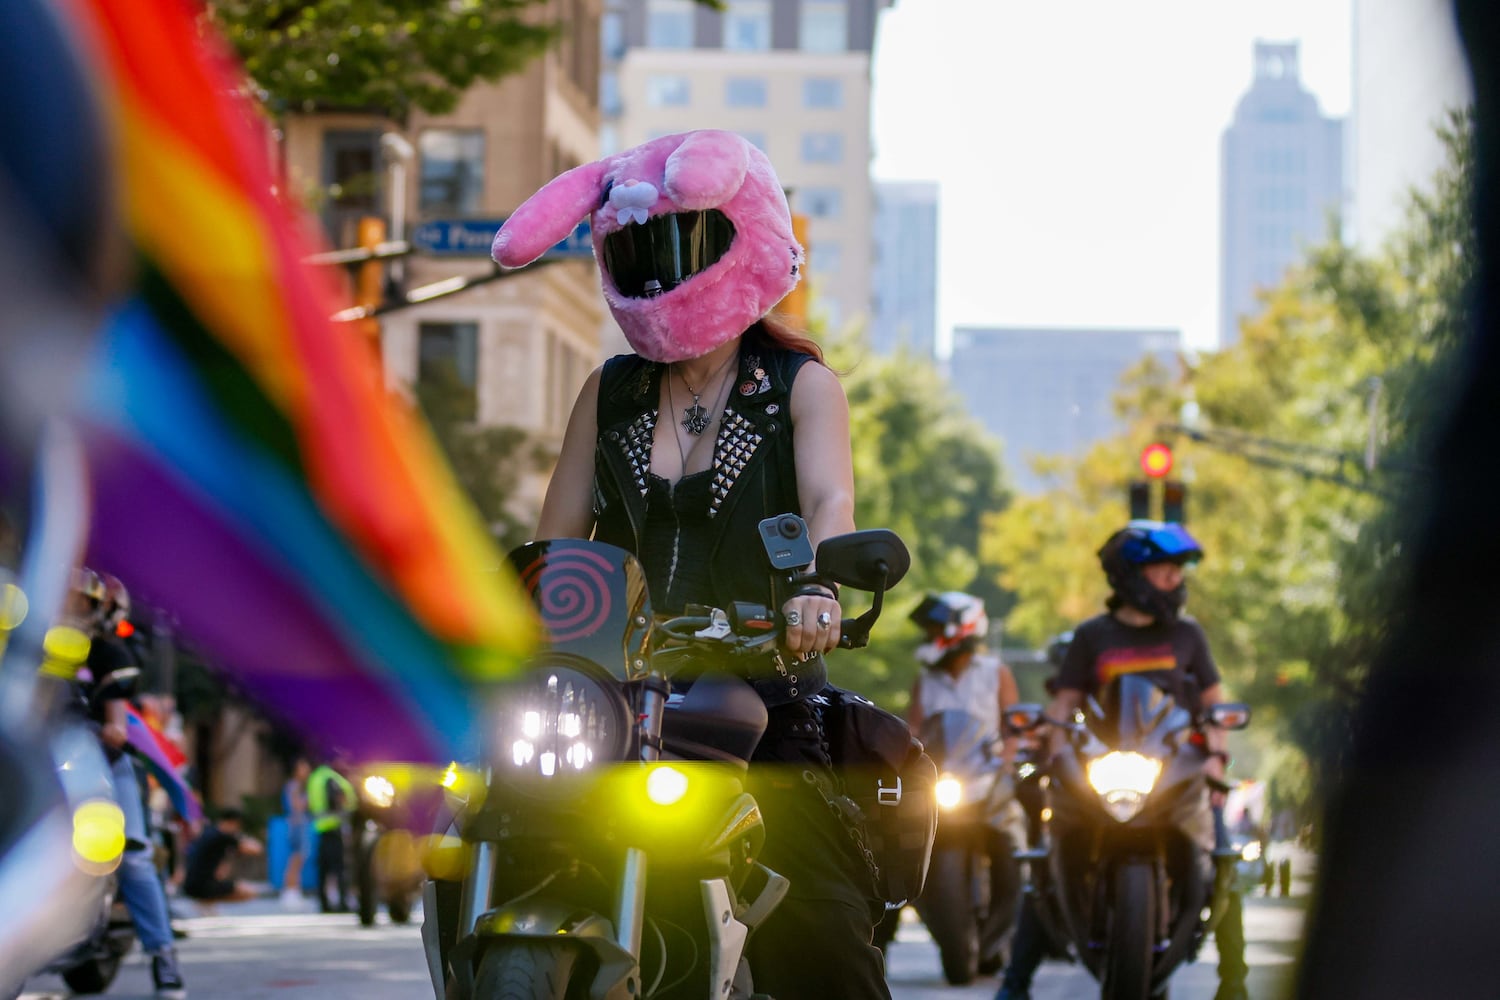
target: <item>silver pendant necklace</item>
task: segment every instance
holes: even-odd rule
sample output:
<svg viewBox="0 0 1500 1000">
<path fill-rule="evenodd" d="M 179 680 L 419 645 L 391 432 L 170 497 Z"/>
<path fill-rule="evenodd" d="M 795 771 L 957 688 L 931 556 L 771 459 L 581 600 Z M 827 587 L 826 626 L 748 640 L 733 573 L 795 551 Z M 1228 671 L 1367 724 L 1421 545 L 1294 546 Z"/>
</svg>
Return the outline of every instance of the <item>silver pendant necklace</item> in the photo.
<svg viewBox="0 0 1500 1000">
<path fill-rule="evenodd" d="M 692 404 L 682 410 L 684 415 L 681 425 L 692 435 L 699 436 L 706 430 L 710 423 L 710 411 L 701 406 L 700 400 L 703 394 L 688 383 L 681 371 L 674 367 L 674 371 L 692 397 Z M 732 353 L 703 386 L 706 391 L 715 379 L 737 355 Z"/>
</svg>

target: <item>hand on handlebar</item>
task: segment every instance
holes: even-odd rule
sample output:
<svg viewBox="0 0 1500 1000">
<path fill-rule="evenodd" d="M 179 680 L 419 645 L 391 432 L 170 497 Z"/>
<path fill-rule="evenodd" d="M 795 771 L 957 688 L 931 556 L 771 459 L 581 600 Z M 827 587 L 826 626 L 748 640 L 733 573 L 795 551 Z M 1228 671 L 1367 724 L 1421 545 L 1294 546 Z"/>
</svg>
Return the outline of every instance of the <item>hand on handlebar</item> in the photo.
<svg viewBox="0 0 1500 1000">
<path fill-rule="evenodd" d="M 784 623 L 783 644 L 788 651 L 794 653 L 825 653 L 837 647 L 841 633 L 841 610 L 838 601 L 828 596 L 801 595 L 790 598 L 781 608 Z"/>
</svg>

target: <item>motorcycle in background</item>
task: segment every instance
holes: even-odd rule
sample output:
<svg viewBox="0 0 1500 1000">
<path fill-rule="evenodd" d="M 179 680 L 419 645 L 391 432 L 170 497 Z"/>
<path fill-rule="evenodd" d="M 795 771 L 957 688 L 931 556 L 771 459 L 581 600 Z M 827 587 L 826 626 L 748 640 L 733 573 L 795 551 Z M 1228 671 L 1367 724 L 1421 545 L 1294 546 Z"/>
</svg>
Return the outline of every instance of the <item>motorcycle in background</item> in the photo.
<svg viewBox="0 0 1500 1000">
<path fill-rule="evenodd" d="M 425 878 L 416 842 L 410 831 L 413 827 L 409 798 L 414 782 L 376 768 L 363 775 L 357 784 L 359 802 L 350 818 L 358 917 L 363 926 L 374 926 L 380 904 L 384 903 L 391 921 L 396 924 L 408 924 Z"/>
<path fill-rule="evenodd" d="M 643 570 L 632 554 L 611 545 L 583 540 L 554 540 L 524 545 L 510 557 L 536 602 L 551 639 L 520 680 L 499 693 L 494 706 L 494 738 L 488 766 L 474 773 L 452 768 L 444 778 L 455 817 L 448 844 L 461 860 L 462 880 L 435 880 L 424 891 L 424 940 L 436 997 L 463 1000 L 526 1000 L 586 997 L 615 1000 L 669 995 L 747 1000 L 754 992 L 744 954 L 747 938 L 773 911 L 790 888 L 786 878 L 757 861 L 765 834 L 759 806 L 744 786 L 748 762 L 768 723 L 764 701 L 739 675 L 748 665 L 777 663 L 781 624 L 774 609 L 742 602 L 659 621 L 652 613 Z M 762 526 L 771 572 L 805 581 L 813 578 L 875 593 L 871 610 L 843 623 L 843 647 L 863 646 L 880 611 L 884 594 L 910 566 L 906 547 L 889 531 L 865 531 L 826 540 L 818 547 L 816 576 L 803 574 L 814 557 L 802 519 L 784 514 Z"/>
<path fill-rule="evenodd" d="M 1021 730 L 1047 723 L 1065 728 L 1069 745 L 1053 759 L 1050 775 L 1051 833 L 1048 886 L 1036 896 L 1044 926 L 1061 929 L 1069 946 L 1100 983 L 1103 1000 L 1143 1000 L 1166 997 L 1168 979 L 1179 965 L 1192 959 L 1224 910 L 1235 858 L 1215 855 L 1213 822 L 1203 773 L 1206 751 L 1196 735 L 1203 725 L 1238 730 L 1249 724 L 1249 707 L 1238 703 L 1216 704 L 1199 718 L 1146 678 L 1125 674 L 1088 699 L 1082 720 L 1046 720 L 1039 705 L 1018 706 L 1007 713 L 1010 725 Z"/>
<path fill-rule="evenodd" d="M 918 738 L 940 769 L 936 792 L 939 807 L 937 831 L 925 888 L 912 903 L 939 949 L 945 978 L 952 985 L 968 985 L 980 972 L 992 973 L 1004 965 L 1006 941 L 1017 915 L 1021 885 L 1020 864 L 1015 855 L 1026 846 L 1025 819 L 1014 793 L 1014 783 L 1002 759 L 998 735 L 985 732 L 980 718 L 962 710 L 947 710 L 924 718 Z M 888 920 L 882 927 L 894 932 L 894 921 Z"/>
</svg>

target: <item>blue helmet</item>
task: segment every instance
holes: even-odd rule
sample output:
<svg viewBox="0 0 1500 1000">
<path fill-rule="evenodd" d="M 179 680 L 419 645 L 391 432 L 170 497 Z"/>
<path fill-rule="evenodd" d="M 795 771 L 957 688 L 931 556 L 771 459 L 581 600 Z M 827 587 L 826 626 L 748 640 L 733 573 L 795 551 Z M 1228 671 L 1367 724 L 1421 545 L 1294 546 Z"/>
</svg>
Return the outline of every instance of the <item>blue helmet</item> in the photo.
<svg viewBox="0 0 1500 1000">
<path fill-rule="evenodd" d="M 1186 600 L 1186 588 L 1183 584 L 1171 591 L 1160 591 L 1145 578 L 1140 569 L 1149 564 L 1167 562 L 1182 564 L 1195 562 L 1204 557 L 1203 549 L 1181 524 L 1134 519 L 1109 538 L 1097 553 L 1113 593 L 1108 605 L 1113 609 L 1125 603 L 1162 620 L 1172 621 L 1177 619 Z"/>
</svg>

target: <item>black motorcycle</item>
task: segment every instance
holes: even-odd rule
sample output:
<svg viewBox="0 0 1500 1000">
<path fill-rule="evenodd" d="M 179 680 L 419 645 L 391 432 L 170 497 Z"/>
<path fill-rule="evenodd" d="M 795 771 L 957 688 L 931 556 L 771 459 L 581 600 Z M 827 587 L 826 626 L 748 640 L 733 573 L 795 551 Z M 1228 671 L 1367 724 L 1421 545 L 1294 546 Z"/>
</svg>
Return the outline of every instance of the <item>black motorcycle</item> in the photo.
<svg viewBox="0 0 1500 1000">
<path fill-rule="evenodd" d="M 407 800 L 414 783 L 400 773 L 386 773 L 395 769 L 376 766 L 358 777 L 357 790 L 359 801 L 351 817 L 351 835 L 358 917 L 363 926 L 374 926 L 380 905 L 384 904 L 392 924 L 407 924 L 426 877 L 421 866 L 417 844 L 410 831 L 413 825 Z"/>
<path fill-rule="evenodd" d="M 765 836 L 759 806 L 743 785 L 749 760 L 768 723 L 764 702 L 738 674 L 751 664 L 777 663 L 795 675 L 796 665 L 777 652 L 782 626 L 774 609 L 745 603 L 659 621 L 652 613 L 643 570 L 632 555 L 612 545 L 560 539 L 523 546 L 510 557 L 537 604 L 551 641 L 524 674 L 495 699 L 492 758 L 483 772 L 448 772 L 457 843 L 467 870 L 462 881 L 434 881 L 425 889 L 423 934 L 436 996 L 466 1000 L 662 997 L 677 988 L 694 997 L 746 998 L 752 995 L 745 941 L 784 898 L 789 881 L 757 861 Z M 888 531 L 865 531 L 827 540 L 818 547 L 816 576 L 803 575 L 813 556 L 801 519 L 785 514 L 763 531 L 770 568 L 783 579 L 832 581 L 876 595 L 870 612 L 842 623 L 844 647 L 863 646 L 880 611 L 884 593 L 910 566 L 900 539 Z"/>
<path fill-rule="evenodd" d="M 918 737 L 941 771 L 935 790 L 939 807 L 937 831 L 925 888 L 913 904 L 939 950 L 945 978 L 952 985 L 965 985 L 981 973 L 995 972 L 1004 964 L 1005 944 L 1017 914 L 1021 884 L 1020 865 L 1014 854 L 1025 846 L 1025 820 L 1014 795 L 1014 784 L 1005 767 L 997 735 L 986 731 L 978 716 L 959 710 L 946 710 L 924 718 Z M 896 926 L 890 915 L 882 924 L 882 935 L 888 940 Z"/>
<path fill-rule="evenodd" d="M 1109 683 L 1096 698 L 1088 698 L 1082 720 L 1044 720 L 1039 706 L 1020 706 L 1006 714 L 1011 725 L 1021 729 L 1044 722 L 1065 727 L 1069 745 L 1053 759 L 1050 772 L 1051 844 L 1047 884 L 1036 898 L 1043 923 L 1099 979 L 1104 1000 L 1143 1000 L 1166 997 L 1169 978 L 1179 965 L 1192 959 L 1222 913 L 1233 872 L 1233 857 L 1216 857 L 1212 816 L 1205 787 L 1203 725 L 1238 730 L 1249 723 L 1249 708 L 1241 704 L 1218 704 L 1198 718 L 1147 678 L 1127 674 Z"/>
</svg>

